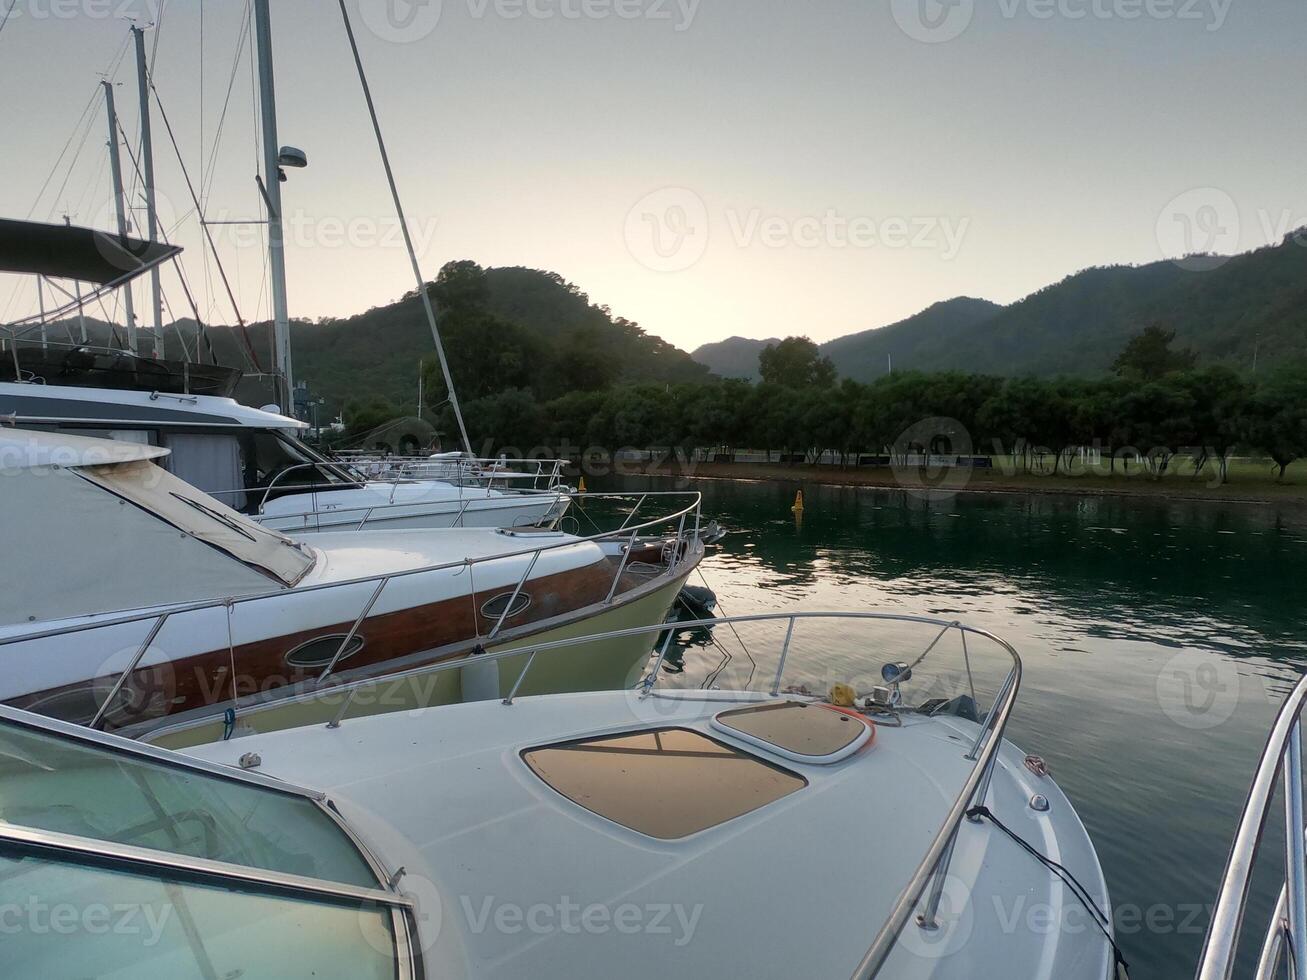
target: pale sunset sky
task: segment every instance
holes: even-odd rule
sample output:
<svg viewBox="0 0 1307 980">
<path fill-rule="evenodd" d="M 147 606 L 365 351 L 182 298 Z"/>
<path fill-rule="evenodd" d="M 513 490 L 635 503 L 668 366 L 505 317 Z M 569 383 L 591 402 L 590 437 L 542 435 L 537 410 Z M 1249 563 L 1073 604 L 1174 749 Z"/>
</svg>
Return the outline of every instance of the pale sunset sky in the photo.
<svg viewBox="0 0 1307 980">
<path fill-rule="evenodd" d="M 806 334 L 819 341 L 896 321 L 940 300 L 964 294 L 1007 303 L 1089 265 L 1150 262 L 1205 248 L 1228 252 L 1256 247 L 1307 221 L 1307 135 L 1301 67 L 1307 8 L 1300 0 L 435 0 L 349 0 L 426 278 L 452 258 L 554 270 L 621 315 L 687 350 L 725 337 Z M 0 216 L 112 226 L 101 72 L 109 71 L 133 153 L 138 127 L 135 65 L 126 46 L 130 16 L 160 26 L 148 34 L 156 82 L 210 220 L 256 217 L 257 138 L 244 1 L 17 0 L 0 40 L 5 99 L 0 104 Z M 305 149 L 311 165 L 284 184 L 292 316 L 345 316 L 391 302 L 413 285 L 335 0 L 273 0 L 281 142 Z M 208 320 L 231 323 L 234 317 L 200 245 L 198 222 L 158 113 L 154 144 L 163 213 Z M 219 243 L 247 320 L 269 316 L 259 230 L 222 226 Z M 0 321 L 36 309 L 34 287 L 0 276 Z M 180 287 L 164 281 L 172 311 L 187 314 Z"/>
</svg>

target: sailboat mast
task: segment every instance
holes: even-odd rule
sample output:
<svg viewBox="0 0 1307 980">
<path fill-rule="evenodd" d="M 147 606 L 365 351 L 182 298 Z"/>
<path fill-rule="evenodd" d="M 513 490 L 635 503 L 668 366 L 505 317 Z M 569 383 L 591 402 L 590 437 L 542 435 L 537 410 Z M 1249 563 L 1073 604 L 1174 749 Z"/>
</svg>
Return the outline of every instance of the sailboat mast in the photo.
<svg viewBox="0 0 1307 980">
<path fill-rule="evenodd" d="M 294 385 L 291 355 L 284 249 L 284 234 L 280 182 L 280 171 L 270 12 L 268 0 L 254 0 L 264 159 L 263 191 L 268 212 L 268 231 L 269 263 L 274 322 L 272 340 L 274 369 L 278 377 L 277 401 L 288 415 L 294 413 Z"/>
<path fill-rule="evenodd" d="M 142 165 L 146 203 L 148 240 L 154 242 L 158 240 L 158 220 L 156 203 L 148 72 L 143 28 L 133 26 L 131 30 L 134 36 L 137 62 L 140 109 L 141 147 Z M 153 349 L 155 358 L 162 358 L 164 341 L 163 326 L 163 315 L 159 269 L 156 265 L 150 273 L 154 336 Z"/>
<path fill-rule="evenodd" d="M 118 136 L 118 123 L 112 82 L 107 80 L 102 82 L 105 92 L 109 131 L 109 149 L 114 198 L 116 211 L 118 233 L 120 237 L 126 238 L 129 232 L 124 196 Z M 124 304 L 126 313 L 128 350 L 135 355 L 137 351 L 136 324 L 131 287 L 130 282 L 123 287 Z"/>
</svg>

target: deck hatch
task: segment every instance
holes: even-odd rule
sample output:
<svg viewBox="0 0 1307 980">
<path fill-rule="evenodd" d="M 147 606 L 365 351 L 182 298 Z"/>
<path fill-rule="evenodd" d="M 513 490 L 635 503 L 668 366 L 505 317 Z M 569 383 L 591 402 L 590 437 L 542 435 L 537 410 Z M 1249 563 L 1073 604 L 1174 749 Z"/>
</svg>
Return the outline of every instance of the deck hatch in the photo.
<svg viewBox="0 0 1307 980">
<path fill-rule="evenodd" d="M 866 721 L 823 705 L 792 701 L 764 703 L 721 712 L 712 719 L 714 729 L 794 761 L 829 765 L 848 757 L 871 739 L 873 730 Z"/>
<path fill-rule="evenodd" d="M 692 730 L 669 728 L 598 737 L 529 749 L 521 755 L 528 766 L 549 786 L 581 807 L 637 832 L 663 840 L 680 839 L 724 823 L 783 798 L 807 786 L 805 778 Z"/>
</svg>

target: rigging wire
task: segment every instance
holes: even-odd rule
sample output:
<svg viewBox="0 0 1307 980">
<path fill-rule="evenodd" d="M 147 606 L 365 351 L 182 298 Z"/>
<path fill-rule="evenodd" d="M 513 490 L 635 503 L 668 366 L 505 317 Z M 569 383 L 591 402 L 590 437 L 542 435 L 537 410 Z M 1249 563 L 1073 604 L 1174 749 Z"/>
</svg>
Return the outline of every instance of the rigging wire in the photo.
<svg viewBox="0 0 1307 980">
<path fill-rule="evenodd" d="M 202 174 L 207 170 L 207 180 L 203 175 L 200 182 L 201 200 L 206 206 L 211 196 L 216 172 L 218 155 L 237 76 L 241 67 L 252 7 L 247 0 L 238 34 L 237 45 L 224 98 L 216 126 L 206 168 L 202 168 Z"/>
<path fill-rule="evenodd" d="M 10 18 L 10 16 L 18 4 L 18 0 L 11 0 L 10 6 L 6 11 L 3 19 L 0 23 L 0 33 L 2 33 Z"/>
<path fill-rule="evenodd" d="M 177 140 L 158 91 L 151 76 L 147 80 L 177 159 L 193 203 L 199 215 L 200 225 L 218 268 L 219 273 L 236 317 L 244 348 L 255 370 L 261 372 L 262 370 L 256 351 L 250 339 L 246 323 L 242 315 L 222 262 L 218 257 L 212 235 L 204 216 L 204 212 L 187 168 Z"/>
<path fill-rule="evenodd" d="M 462 438 L 465 450 L 470 457 L 474 455 L 459 404 L 431 300 L 405 217 L 385 142 L 382 133 L 373 98 L 353 29 L 349 12 L 344 0 L 337 0 L 372 124 L 393 201 L 409 255 L 416 284 L 431 331 L 444 378 L 449 398 Z"/>
</svg>

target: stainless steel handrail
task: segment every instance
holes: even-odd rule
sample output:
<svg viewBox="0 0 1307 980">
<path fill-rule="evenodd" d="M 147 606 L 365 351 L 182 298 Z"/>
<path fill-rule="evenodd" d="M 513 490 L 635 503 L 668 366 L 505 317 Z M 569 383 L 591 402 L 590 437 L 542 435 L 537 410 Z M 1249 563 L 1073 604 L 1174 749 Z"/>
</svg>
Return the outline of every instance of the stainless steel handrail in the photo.
<svg viewBox="0 0 1307 980">
<path fill-rule="evenodd" d="M 1283 894 L 1268 929 L 1256 975 L 1259 979 L 1273 976 L 1287 939 L 1297 976 L 1307 967 L 1307 932 L 1304 909 L 1307 904 L 1307 869 L 1304 865 L 1302 742 L 1301 714 L 1307 701 L 1307 676 L 1302 677 L 1281 707 L 1254 775 L 1228 859 L 1195 976 L 1197 980 L 1228 980 L 1233 976 L 1240 935 L 1246 914 L 1252 873 L 1274 794 L 1282 774 L 1285 782 L 1286 876 Z"/>
<path fill-rule="evenodd" d="M 407 512 L 404 516 L 422 516 L 433 508 L 455 503 L 453 498 L 446 500 L 413 501 L 396 503 L 346 505 L 334 510 L 318 509 L 293 513 L 257 514 L 248 519 L 264 526 L 299 521 L 305 526 L 273 528 L 284 533 L 293 533 L 320 530 L 324 516 L 335 517 L 363 513 L 363 518 L 351 530 L 364 530 L 369 522 L 387 520 L 402 511 Z M 538 502 L 571 499 L 572 495 L 561 488 L 556 490 L 503 488 L 495 491 L 498 497 L 460 494 L 457 500 L 460 506 L 451 526 L 458 527 L 474 504 L 484 500 L 493 506 L 477 510 L 509 509 Z M 313 490 L 314 495 L 332 492 L 330 488 Z M 348 522 L 340 520 L 339 524 L 355 524 L 352 515 Z M 458 487 L 460 491 L 468 488 Z"/>
</svg>

